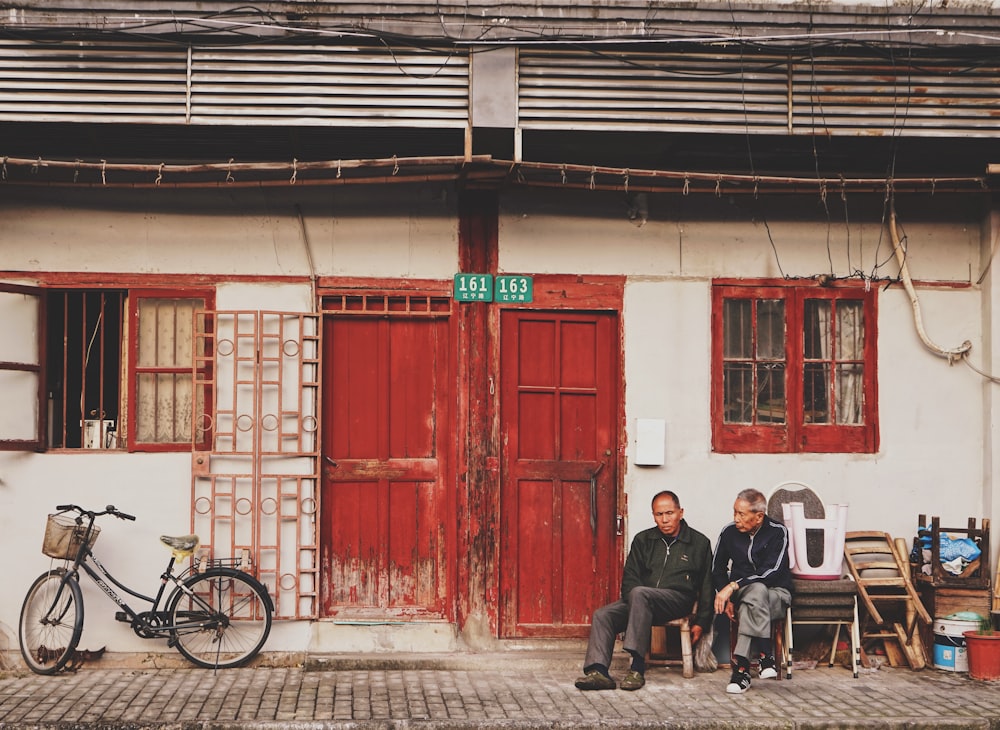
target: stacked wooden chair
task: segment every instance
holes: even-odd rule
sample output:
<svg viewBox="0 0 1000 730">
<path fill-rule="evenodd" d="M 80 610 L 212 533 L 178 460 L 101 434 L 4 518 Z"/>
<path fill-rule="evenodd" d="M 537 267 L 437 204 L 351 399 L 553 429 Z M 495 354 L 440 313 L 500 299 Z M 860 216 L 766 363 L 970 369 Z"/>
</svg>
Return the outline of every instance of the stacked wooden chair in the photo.
<svg viewBox="0 0 1000 730">
<path fill-rule="evenodd" d="M 881 640 L 890 664 L 897 667 L 907 663 L 913 670 L 926 667 L 926 654 L 920 625 L 930 626 L 932 620 L 919 598 L 910 577 L 909 566 L 905 557 L 901 555 L 888 533 L 877 531 L 847 532 L 845 544 L 845 558 L 866 612 L 866 619 L 861 632 L 862 643 Z"/>
</svg>

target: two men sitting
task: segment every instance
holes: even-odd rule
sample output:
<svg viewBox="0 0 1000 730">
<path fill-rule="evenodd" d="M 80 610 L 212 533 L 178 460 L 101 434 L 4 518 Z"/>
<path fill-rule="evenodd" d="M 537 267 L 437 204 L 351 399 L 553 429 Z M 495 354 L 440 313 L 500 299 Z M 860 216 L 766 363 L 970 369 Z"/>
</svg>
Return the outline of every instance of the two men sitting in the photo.
<svg viewBox="0 0 1000 730">
<path fill-rule="evenodd" d="M 758 658 L 761 680 L 778 676 L 771 638 L 771 622 L 783 616 L 791 600 L 791 577 L 788 558 L 788 534 L 785 526 L 767 516 L 767 500 L 759 490 L 746 489 L 738 493 L 734 505 L 734 520 L 720 532 L 714 556 L 708 538 L 688 525 L 676 493 L 662 490 L 651 500 L 655 526 L 635 535 L 624 567 L 620 599 L 594 611 L 583 674 L 574 684 L 581 690 L 616 689 L 616 682 L 608 674 L 616 636 L 624 632 L 623 648 L 631 657 L 630 669 L 620 683 L 621 689 L 634 691 L 645 685 L 645 663 L 650 644 L 651 627 L 690 615 L 697 604 L 691 632 L 692 643 L 697 643 L 706 633 L 715 613 L 737 618 L 739 628 L 731 663 L 732 674 L 725 691 L 735 694 L 746 692 L 751 686 L 750 668 L 751 658 Z"/>
</svg>

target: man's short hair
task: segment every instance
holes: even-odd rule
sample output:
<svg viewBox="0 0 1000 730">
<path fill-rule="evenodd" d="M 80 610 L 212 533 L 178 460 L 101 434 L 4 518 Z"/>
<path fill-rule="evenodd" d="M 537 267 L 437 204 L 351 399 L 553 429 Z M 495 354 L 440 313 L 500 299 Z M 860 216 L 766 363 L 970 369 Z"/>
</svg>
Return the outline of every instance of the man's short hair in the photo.
<svg viewBox="0 0 1000 730">
<path fill-rule="evenodd" d="M 751 511 L 757 513 L 766 512 L 767 508 L 767 501 L 764 495 L 759 490 L 748 488 L 739 492 L 737 496 L 737 501 L 744 501 L 748 503 Z"/>
<path fill-rule="evenodd" d="M 651 501 L 651 509 L 657 500 L 663 497 L 668 497 L 673 500 L 676 508 L 680 509 L 681 507 L 678 496 L 673 492 L 669 490 L 663 490 L 654 495 Z"/>
</svg>

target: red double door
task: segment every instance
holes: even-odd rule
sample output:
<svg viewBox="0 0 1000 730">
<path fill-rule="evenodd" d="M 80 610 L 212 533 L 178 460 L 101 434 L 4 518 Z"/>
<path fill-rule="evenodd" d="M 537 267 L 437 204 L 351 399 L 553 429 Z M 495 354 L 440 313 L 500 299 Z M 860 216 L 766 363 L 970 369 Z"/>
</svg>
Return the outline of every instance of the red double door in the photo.
<svg viewBox="0 0 1000 730">
<path fill-rule="evenodd" d="M 585 636 L 593 609 L 612 599 L 617 591 L 620 549 L 617 539 L 620 341 L 616 313 L 506 310 L 500 314 L 499 374 L 493 392 L 477 394 L 497 408 L 498 444 L 462 443 L 466 428 L 458 422 L 457 371 L 464 359 L 453 351 L 454 332 L 448 317 L 400 313 L 375 317 L 327 314 L 324 332 L 324 457 L 321 535 L 321 604 L 324 615 L 348 618 L 456 620 L 458 602 L 475 602 L 459 579 L 470 541 L 465 531 L 472 520 L 479 523 L 478 533 L 498 536 L 483 563 L 496 572 L 486 580 L 500 637 Z M 499 454 L 499 484 L 465 484 L 457 469 L 460 449 L 492 449 Z M 461 489 L 494 489 L 493 509 L 487 514 L 459 514 Z"/>
</svg>

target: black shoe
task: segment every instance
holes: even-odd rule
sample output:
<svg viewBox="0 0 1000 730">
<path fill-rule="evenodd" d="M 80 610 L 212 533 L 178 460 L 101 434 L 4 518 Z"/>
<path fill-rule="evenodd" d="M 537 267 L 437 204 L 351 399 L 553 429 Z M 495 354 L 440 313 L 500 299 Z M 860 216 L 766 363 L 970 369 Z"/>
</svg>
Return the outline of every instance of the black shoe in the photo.
<svg viewBox="0 0 1000 730">
<path fill-rule="evenodd" d="M 748 671 L 744 671 L 739 668 L 733 670 L 729 683 L 726 688 L 726 692 L 730 694 L 740 694 L 746 692 L 750 687 L 751 683 L 751 679 Z"/>
<path fill-rule="evenodd" d="M 616 684 L 614 680 L 598 671 L 592 670 L 576 680 L 574 685 L 581 690 L 612 690 L 616 689 Z"/>
<path fill-rule="evenodd" d="M 772 656 L 761 656 L 759 663 L 759 679 L 772 679 L 777 677 L 778 675 L 775 658 Z"/>
</svg>

